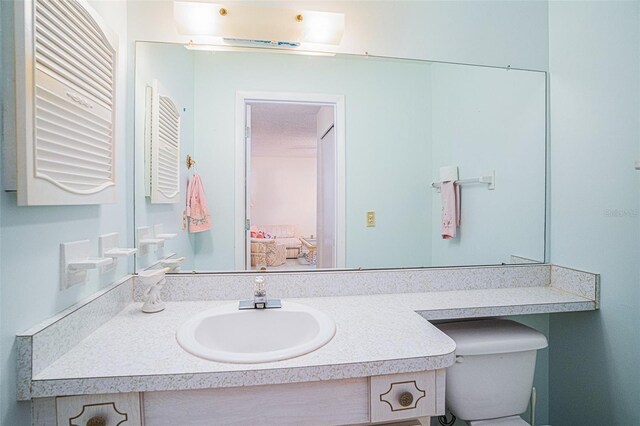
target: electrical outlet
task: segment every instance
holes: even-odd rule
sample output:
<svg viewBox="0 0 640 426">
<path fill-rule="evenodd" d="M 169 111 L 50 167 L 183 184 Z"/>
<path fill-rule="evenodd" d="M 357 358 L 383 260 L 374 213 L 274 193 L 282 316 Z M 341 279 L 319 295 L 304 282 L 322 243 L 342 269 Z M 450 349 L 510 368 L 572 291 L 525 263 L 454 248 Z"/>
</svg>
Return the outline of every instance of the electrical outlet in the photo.
<svg viewBox="0 0 640 426">
<path fill-rule="evenodd" d="M 375 221 L 375 212 L 373 211 L 367 211 L 366 216 L 366 226 L 369 227 L 374 227 L 376 226 Z"/>
</svg>

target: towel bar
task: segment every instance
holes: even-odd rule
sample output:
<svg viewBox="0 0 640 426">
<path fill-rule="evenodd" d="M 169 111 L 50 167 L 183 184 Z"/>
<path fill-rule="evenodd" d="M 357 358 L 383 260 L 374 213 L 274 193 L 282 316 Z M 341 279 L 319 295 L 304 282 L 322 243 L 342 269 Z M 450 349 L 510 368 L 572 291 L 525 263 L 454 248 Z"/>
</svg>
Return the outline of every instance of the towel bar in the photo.
<svg viewBox="0 0 640 426">
<path fill-rule="evenodd" d="M 495 190 L 495 171 L 491 171 L 490 174 L 482 176 L 476 178 L 472 178 L 457 180 L 454 182 L 460 185 L 471 184 L 476 184 L 478 183 L 483 184 L 487 184 L 489 190 Z M 442 182 L 432 182 L 431 187 L 439 190 Z"/>
</svg>

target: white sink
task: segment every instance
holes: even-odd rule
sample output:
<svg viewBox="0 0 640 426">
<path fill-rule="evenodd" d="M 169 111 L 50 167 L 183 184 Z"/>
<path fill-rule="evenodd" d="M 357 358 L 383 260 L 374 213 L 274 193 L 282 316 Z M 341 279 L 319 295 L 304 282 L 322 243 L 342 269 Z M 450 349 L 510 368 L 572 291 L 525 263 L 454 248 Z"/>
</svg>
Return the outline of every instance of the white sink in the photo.
<svg viewBox="0 0 640 426">
<path fill-rule="evenodd" d="M 179 328 L 176 335 L 179 344 L 189 353 L 209 360 L 233 363 L 261 363 L 293 358 L 313 351 L 323 346 L 333 338 L 336 328 L 334 321 L 324 313 L 305 305 L 284 301 L 280 309 L 258 309 L 238 310 L 238 302 L 207 310 L 192 317 Z"/>
</svg>

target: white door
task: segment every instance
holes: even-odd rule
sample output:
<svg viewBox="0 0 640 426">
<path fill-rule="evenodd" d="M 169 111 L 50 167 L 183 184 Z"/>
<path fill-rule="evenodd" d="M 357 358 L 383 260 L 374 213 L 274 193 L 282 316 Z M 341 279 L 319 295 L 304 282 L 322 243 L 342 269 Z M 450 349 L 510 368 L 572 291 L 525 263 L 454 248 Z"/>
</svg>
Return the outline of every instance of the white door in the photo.
<svg viewBox="0 0 640 426">
<path fill-rule="evenodd" d="M 318 154 L 317 177 L 318 181 L 317 196 L 317 245 L 318 251 L 317 268 L 332 268 L 336 266 L 335 256 L 336 218 L 336 153 L 335 120 L 333 107 L 322 107 L 318 114 Z"/>
<path fill-rule="evenodd" d="M 251 270 L 251 240 L 250 229 L 251 225 L 250 221 L 251 215 L 251 190 L 250 186 L 251 178 L 251 105 L 247 104 L 245 110 L 245 219 L 244 223 L 245 229 L 245 266 L 246 270 Z"/>
</svg>

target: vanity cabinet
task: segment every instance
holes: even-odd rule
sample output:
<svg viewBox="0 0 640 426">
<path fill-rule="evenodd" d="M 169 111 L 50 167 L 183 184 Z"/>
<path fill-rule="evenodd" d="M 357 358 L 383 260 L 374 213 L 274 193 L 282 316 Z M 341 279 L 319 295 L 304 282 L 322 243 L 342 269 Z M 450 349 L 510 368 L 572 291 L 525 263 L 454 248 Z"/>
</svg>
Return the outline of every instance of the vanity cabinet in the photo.
<svg viewBox="0 0 640 426">
<path fill-rule="evenodd" d="M 427 425 L 427 417 L 444 414 L 444 389 L 445 369 L 440 370 L 377 376 L 363 378 L 275 385 L 269 385 L 207 390 L 155 392 L 144 393 L 144 415 L 146 424 L 156 426 L 170 426 L 178 424 L 203 425 L 211 424 L 211 418 L 218 424 L 297 425 L 301 424 L 324 425 L 350 425 L 400 421 L 419 418 Z"/>
<path fill-rule="evenodd" d="M 428 424 L 429 417 L 444 414 L 445 369 L 438 370 L 338 380 L 211 389 L 77 396 L 56 398 L 57 423 L 35 422 L 35 426 L 56 424 L 60 426 L 137 426 L 144 424 L 151 426 L 200 425 L 297 425 L 301 424 L 322 425 L 365 425 L 371 423 L 391 423 L 417 419 L 424 424 Z M 106 423 L 98 423 L 97 417 L 103 418 Z"/>
</svg>

